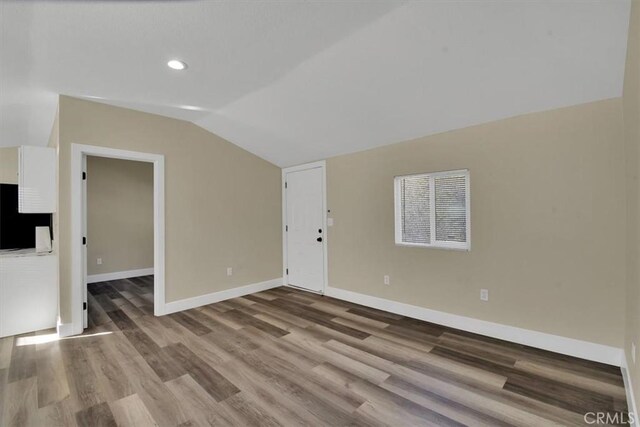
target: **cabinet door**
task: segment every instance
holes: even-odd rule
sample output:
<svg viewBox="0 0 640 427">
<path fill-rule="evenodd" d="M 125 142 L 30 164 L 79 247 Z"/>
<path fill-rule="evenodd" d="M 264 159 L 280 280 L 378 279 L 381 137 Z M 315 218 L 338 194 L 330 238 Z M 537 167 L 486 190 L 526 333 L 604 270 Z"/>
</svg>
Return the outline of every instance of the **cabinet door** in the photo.
<svg viewBox="0 0 640 427">
<path fill-rule="evenodd" d="M 55 149 L 46 147 L 21 146 L 19 153 L 19 213 L 51 213 L 56 211 L 56 154 Z"/>
<path fill-rule="evenodd" d="M 57 285 L 57 259 L 55 255 L 44 255 L 42 256 L 7 257 L 0 258 L 0 337 L 13 335 L 56 327 L 58 298 Z"/>
</svg>

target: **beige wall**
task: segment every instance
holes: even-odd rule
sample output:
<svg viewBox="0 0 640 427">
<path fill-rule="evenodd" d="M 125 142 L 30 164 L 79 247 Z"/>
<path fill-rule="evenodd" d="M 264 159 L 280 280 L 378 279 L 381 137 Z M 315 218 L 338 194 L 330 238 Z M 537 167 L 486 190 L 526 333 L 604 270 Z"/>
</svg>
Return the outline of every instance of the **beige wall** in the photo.
<svg viewBox="0 0 640 427">
<path fill-rule="evenodd" d="M 358 153 L 331 158 L 327 161 L 328 205 L 336 224 L 329 230 L 329 282 L 331 286 L 445 312 L 618 347 L 623 345 L 625 260 L 625 182 L 621 100 L 614 99 L 503 120 Z M 471 195 L 471 252 L 394 246 L 393 176 L 404 174 L 461 169 L 470 169 Z M 479 298 L 480 288 L 489 288 L 490 302 L 482 302 Z M 391 286 L 384 286 L 382 277 L 390 274 Z"/>
<path fill-rule="evenodd" d="M 7 184 L 18 184 L 18 147 L 7 147 L 3 148 L 0 148 L 0 183 Z"/>
<path fill-rule="evenodd" d="M 165 214 L 166 298 L 168 302 L 280 277 L 282 261 L 280 169 L 236 146 L 188 122 L 82 100 L 61 96 L 59 106 L 59 216 L 60 294 L 62 322 L 69 322 L 71 317 L 70 252 L 70 145 L 78 143 L 165 155 Z M 234 276 L 226 276 L 226 267 L 233 267 Z"/>
<path fill-rule="evenodd" d="M 624 131 L 627 165 L 627 184 L 628 228 L 626 322 L 626 328 L 625 351 L 635 392 L 636 404 L 640 407 L 640 353 L 636 353 L 637 361 L 635 365 L 632 360 L 631 351 L 632 342 L 640 346 L 640 264 L 638 260 L 640 243 L 639 215 L 640 215 L 638 178 L 639 170 L 640 124 L 640 1 L 633 0 L 632 4 L 624 87 L 623 103 L 624 113 Z"/>
<path fill-rule="evenodd" d="M 153 190 L 153 164 L 149 163 L 88 156 L 87 161 L 87 237 L 88 275 L 144 269 L 154 267 Z M 97 265 L 97 258 L 102 258 L 102 265 Z"/>
</svg>

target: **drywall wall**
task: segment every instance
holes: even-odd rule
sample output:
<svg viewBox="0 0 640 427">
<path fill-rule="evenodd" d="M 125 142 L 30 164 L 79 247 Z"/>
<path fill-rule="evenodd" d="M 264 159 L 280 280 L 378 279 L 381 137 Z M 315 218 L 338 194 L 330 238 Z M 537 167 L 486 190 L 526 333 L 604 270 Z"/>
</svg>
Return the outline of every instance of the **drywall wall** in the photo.
<svg viewBox="0 0 640 427">
<path fill-rule="evenodd" d="M 631 6 L 631 14 L 629 30 L 628 49 L 623 94 L 623 110 L 624 132 L 627 166 L 627 222 L 628 226 L 627 255 L 627 285 L 625 351 L 636 399 L 636 405 L 640 407 L 640 353 L 636 353 L 636 363 L 633 362 L 632 351 L 632 343 L 640 347 L 640 265 L 638 258 L 640 251 L 640 229 L 639 225 L 640 205 L 640 189 L 638 182 L 640 159 L 640 10 L 640 1 L 633 0 Z"/>
<path fill-rule="evenodd" d="M 512 118 L 353 154 L 332 158 L 327 161 L 328 208 L 336 223 L 329 231 L 329 286 L 450 313 L 617 347 L 623 346 L 625 261 L 625 181 L 622 127 L 622 102 L 620 98 Z M 394 244 L 394 175 L 451 170 L 469 169 L 471 186 L 471 251 L 401 247 Z M 479 299 L 481 287 L 489 290 L 490 301 L 483 302 Z M 390 275 L 391 285 L 383 285 L 383 275 Z"/>
<path fill-rule="evenodd" d="M 92 275 L 153 268 L 154 264 L 153 213 L 153 163 L 88 156 L 87 164 L 87 274 Z M 102 264 L 96 263 L 100 257 Z"/>
<path fill-rule="evenodd" d="M 70 167 L 71 143 L 77 143 L 165 155 L 165 217 L 166 301 L 169 302 L 281 277 L 282 254 L 281 229 L 281 172 L 279 168 L 191 123 L 93 102 L 62 96 L 59 102 L 59 183 L 58 224 L 60 268 L 59 272 L 61 316 L 63 322 L 71 322 L 70 190 Z M 233 267 L 233 276 L 226 276 L 227 267 Z"/>
<path fill-rule="evenodd" d="M 0 183 L 5 184 L 18 184 L 18 147 L 5 147 L 0 149 Z"/>
</svg>

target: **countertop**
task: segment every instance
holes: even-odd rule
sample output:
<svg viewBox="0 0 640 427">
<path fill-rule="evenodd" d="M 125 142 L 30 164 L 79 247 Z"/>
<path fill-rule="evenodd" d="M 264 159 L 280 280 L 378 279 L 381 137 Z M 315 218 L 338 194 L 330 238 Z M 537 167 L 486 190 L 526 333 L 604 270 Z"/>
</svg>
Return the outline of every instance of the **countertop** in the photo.
<svg viewBox="0 0 640 427">
<path fill-rule="evenodd" d="M 18 257 L 39 256 L 43 256 L 52 255 L 53 253 L 52 251 L 46 252 L 36 252 L 36 248 L 29 248 L 25 249 L 6 249 L 0 250 L 0 258 L 11 257 Z"/>
</svg>

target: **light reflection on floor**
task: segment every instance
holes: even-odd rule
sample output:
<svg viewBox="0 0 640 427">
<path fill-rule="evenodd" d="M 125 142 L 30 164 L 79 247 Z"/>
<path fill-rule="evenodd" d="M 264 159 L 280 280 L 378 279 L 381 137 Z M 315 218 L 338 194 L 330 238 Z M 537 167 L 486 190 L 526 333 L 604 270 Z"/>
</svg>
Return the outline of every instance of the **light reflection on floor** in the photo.
<svg viewBox="0 0 640 427">
<path fill-rule="evenodd" d="M 60 338 L 57 333 L 42 335 L 19 337 L 16 340 L 16 346 L 23 346 L 30 345 L 43 344 L 57 341 L 62 340 L 77 339 L 82 338 L 93 337 L 112 334 L 112 332 L 102 332 L 98 333 L 84 335 L 80 335 Z"/>
</svg>

